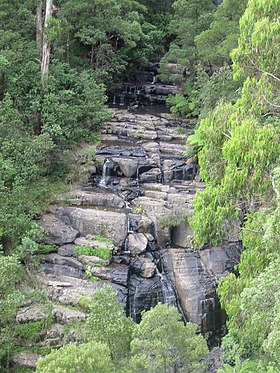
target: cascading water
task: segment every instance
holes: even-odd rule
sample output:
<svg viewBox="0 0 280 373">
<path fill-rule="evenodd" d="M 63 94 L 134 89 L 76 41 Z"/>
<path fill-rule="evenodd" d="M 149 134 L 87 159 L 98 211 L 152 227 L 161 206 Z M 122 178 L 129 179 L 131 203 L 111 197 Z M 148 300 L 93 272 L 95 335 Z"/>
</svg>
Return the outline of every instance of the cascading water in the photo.
<svg viewBox="0 0 280 373">
<path fill-rule="evenodd" d="M 109 167 L 108 167 L 110 163 L 111 163 L 109 159 L 106 159 L 106 160 L 103 165 L 102 176 L 100 181 L 98 185 L 101 188 L 106 188 L 108 187 L 108 183 L 110 178 L 109 171 Z"/>
</svg>

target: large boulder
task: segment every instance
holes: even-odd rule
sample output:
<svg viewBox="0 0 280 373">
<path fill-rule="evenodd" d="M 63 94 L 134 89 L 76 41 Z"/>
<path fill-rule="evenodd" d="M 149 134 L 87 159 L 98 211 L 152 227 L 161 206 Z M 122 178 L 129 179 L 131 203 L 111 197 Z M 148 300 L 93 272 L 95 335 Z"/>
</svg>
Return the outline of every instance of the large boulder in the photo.
<svg viewBox="0 0 280 373">
<path fill-rule="evenodd" d="M 35 369 L 38 361 L 41 356 L 37 354 L 30 353 L 24 352 L 20 352 L 22 353 L 17 353 L 13 355 L 11 360 L 14 365 L 31 369 Z"/>
<path fill-rule="evenodd" d="M 86 316 L 83 312 L 71 309 L 68 308 L 63 306 L 57 305 L 55 305 L 52 312 L 55 319 L 57 323 L 67 324 L 75 322 L 81 322 L 85 321 L 86 317 Z"/>
<path fill-rule="evenodd" d="M 155 263 L 153 263 L 152 259 L 144 257 L 136 259 L 132 263 L 132 268 L 134 272 L 145 278 L 149 278 L 153 277 L 156 272 L 156 267 Z"/>
<path fill-rule="evenodd" d="M 204 333 L 207 337 L 211 337 L 212 334 L 220 330 L 225 321 L 225 314 L 220 308 L 218 298 L 216 294 L 216 290 L 217 280 L 214 275 L 205 269 L 201 260 L 198 252 L 194 251 L 187 251 L 183 249 L 170 248 L 167 253 L 171 262 L 172 268 L 168 271 L 173 273 L 177 292 L 182 309 L 187 319 L 197 324 L 200 331 Z"/>
<path fill-rule="evenodd" d="M 44 234 L 43 238 L 41 240 L 43 243 L 51 245 L 62 245 L 72 243 L 80 233 L 75 228 L 56 217 L 52 214 L 46 214 L 39 220 L 38 224 Z"/>
<path fill-rule="evenodd" d="M 101 235 L 112 238 L 113 243 L 117 246 L 121 246 L 125 239 L 127 234 L 127 219 L 125 213 L 107 210 L 105 209 L 85 208 L 85 209 L 73 207 L 63 207 L 56 210 L 56 214 L 66 223 L 67 223 L 79 231 L 82 236 L 93 235 Z"/>
<path fill-rule="evenodd" d="M 146 248 L 147 248 L 148 240 L 146 236 L 142 233 L 131 233 L 128 235 L 127 242 L 127 249 L 130 251 L 132 255 L 138 255 L 144 252 L 145 252 Z"/>
<path fill-rule="evenodd" d="M 32 305 L 25 307 L 20 308 L 16 316 L 16 321 L 20 323 L 33 322 L 39 321 L 44 319 L 46 318 L 48 314 L 47 312 L 42 305 L 39 305 L 35 304 L 37 305 Z"/>
</svg>

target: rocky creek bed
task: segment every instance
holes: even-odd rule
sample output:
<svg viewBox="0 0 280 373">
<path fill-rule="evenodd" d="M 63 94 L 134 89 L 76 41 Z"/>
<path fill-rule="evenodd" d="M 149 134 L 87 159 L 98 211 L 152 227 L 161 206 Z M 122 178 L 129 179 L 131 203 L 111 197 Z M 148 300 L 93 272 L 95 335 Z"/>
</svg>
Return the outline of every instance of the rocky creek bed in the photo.
<svg viewBox="0 0 280 373">
<path fill-rule="evenodd" d="M 216 288 L 219 278 L 226 275 L 238 263 L 241 251 L 238 236 L 232 235 L 230 242 L 223 247 L 209 247 L 196 251 L 191 246 L 192 232 L 186 220 L 193 212 L 192 201 L 197 190 L 203 188 L 198 175 L 198 166 L 195 158 L 183 155 L 186 138 L 193 128 L 188 121 L 177 121 L 165 113 L 155 115 L 131 113 L 125 110 L 116 110 L 113 119 L 104 125 L 101 137 L 102 141 L 97 150 L 95 160 L 90 172 L 89 182 L 58 198 L 58 203 L 38 222 L 45 234 L 43 242 L 53 246 L 53 251 L 43 256 L 36 276 L 46 290 L 50 299 L 56 305 L 52 311 L 55 323 L 42 339 L 41 346 L 58 346 L 65 342 L 65 334 L 61 328 L 64 324 L 83 321 L 87 315 L 72 308 L 79 304 L 80 297 L 87 297 L 104 284 L 109 284 L 118 291 L 119 299 L 134 320 L 139 322 L 142 310 L 148 310 L 159 302 L 166 303 L 177 307 L 186 321 L 190 320 L 198 325 L 198 330 L 204 334 L 210 346 L 215 346 L 224 332 L 225 314 L 220 308 Z M 106 259 L 78 251 L 80 247 L 109 249 L 113 256 Z M 34 310 L 28 311 L 28 307 L 19 312 L 36 315 Z M 75 341 L 75 331 L 66 338 Z"/>
</svg>

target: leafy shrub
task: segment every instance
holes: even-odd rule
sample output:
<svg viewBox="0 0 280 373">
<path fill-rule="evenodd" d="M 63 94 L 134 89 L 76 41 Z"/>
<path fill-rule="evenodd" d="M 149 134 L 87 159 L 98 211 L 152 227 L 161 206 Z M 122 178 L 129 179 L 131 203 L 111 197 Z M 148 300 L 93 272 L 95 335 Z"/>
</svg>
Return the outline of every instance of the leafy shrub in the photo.
<svg viewBox="0 0 280 373">
<path fill-rule="evenodd" d="M 95 235 L 91 237 L 93 238 L 92 239 L 96 240 L 97 241 L 106 243 L 111 244 L 112 242 L 112 240 L 106 237 L 99 235 Z"/>
<path fill-rule="evenodd" d="M 37 338 L 44 328 L 45 324 L 44 320 L 40 320 L 40 321 L 17 324 L 15 327 L 15 332 L 18 337 L 25 340 L 32 340 L 37 339 Z"/>
<path fill-rule="evenodd" d="M 76 254 L 78 255 L 95 256 L 105 260 L 110 260 L 112 256 L 112 255 L 111 251 L 109 247 L 97 247 L 97 248 L 89 246 L 77 246 L 75 249 Z"/>
</svg>

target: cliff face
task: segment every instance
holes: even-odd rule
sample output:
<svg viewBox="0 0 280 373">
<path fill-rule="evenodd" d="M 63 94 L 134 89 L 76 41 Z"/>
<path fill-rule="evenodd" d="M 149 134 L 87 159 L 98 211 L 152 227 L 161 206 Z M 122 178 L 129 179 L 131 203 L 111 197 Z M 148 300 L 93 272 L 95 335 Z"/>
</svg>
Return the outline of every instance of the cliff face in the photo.
<svg viewBox="0 0 280 373">
<path fill-rule="evenodd" d="M 102 136 L 102 144 L 98 147 L 89 183 L 62 197 L 64 203 L 53 207 L 49 213 L 42 218 L 39 224 L 45 232 L 44 243 L 55 245 L 57 249 L 42 258 L 39 277 L 43 281 L 50 297 L 54 302 L 73 305 L 77 304 L 81 296 L 88 296 L 104 283 L 108 283 L 118 291 L 120 300 L 126 308 L 127 314 L 139 322 L 143 310 L 149 309 L 159 302 L 166 303 L 178 307 L 184 318 L 196 323 L 211 345 L 217 340 L 223 331 L 225 316 L 219 305 L 216 293 L 217 282 L 220 277 L 226 275 L 238 262 L 241 250 L 237 237 L 232 231 L 229 244 L 224 247 L 213 247 L 202 250 L 194 250 L 191 245 L 192 233 L 187 221 L 192 212 L 192 201 L 197 190 L 203 188 L 203 184 L 199 181 L 196 158 L 184 156 L 185 141 L 192 128 L 189 122 L 177 122 L 168 114 L 134 114 L 124 110 L 117 110 L 113 119 L 104 126 Z M 113 255 L 106 258 L 99 255 L 102 249 L 111 251 Z"/>
</svg>

